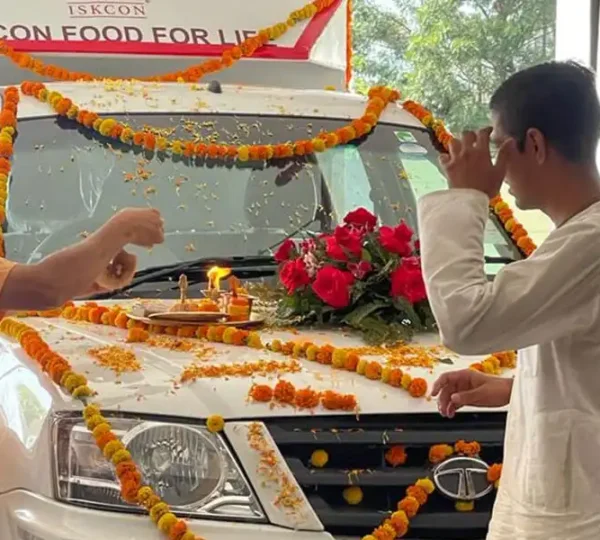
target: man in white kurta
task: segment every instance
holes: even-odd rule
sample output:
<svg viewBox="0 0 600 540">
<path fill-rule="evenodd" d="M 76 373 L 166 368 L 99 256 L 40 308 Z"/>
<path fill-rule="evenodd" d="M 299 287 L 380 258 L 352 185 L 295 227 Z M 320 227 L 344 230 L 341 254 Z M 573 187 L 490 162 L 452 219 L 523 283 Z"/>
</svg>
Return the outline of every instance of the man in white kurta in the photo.
<svg viewBox="0 0 600 540">
<path fill-rule="evenodd" d="M 600 126 L 600 110 L 590 74 L 577 65 L 554 63 L 511 82 L 492 106 L 493 136 L 502 147 L 496 165 L 491 164 L 489 149 L 490 130 L 465 134 L 442 160 L 451 189 L 426 196 L 418 203 L 423 267 L 430 301 L 444 343 L 461 354 L 482 354 L 511 349 L 519 349 L 517 373 L 504 401 L 510 401 L 502 476 L 487 540 L 600 540 L 600 186 L 594 158 Z M 508 182 L 520 207 L 541 209 L 553 219 L 556 228 L 530 258 L 506 266 L 489 282 L 484 271 L 484 233 L 490 197 L 497 193 L 504 178 Z M 486 405 L 485 396 L 471 401 L 465 390 L 466 372 L 458 372 L 454 378 L 441 378 L 434 393 L 439 394 L 442 413 L 451 405 Z M 572 112 L 583 125 L 568 120 L 562 127 L 572 139 L 565 139 L 544 120 L 542 102 L 551 116 L 558 106 L 568 107 L 570 98 L 584 103 L 587 108 L 575 105 Z M 537 87 L 528 79 L 541 73 L 547 84 L 570 77 L 571 86 L 553 91 Z M 542 110 L 528 117 L 526 101 Z M 587 143 L 572 130 L 589 130 Z M 575 96 L 561 95 L 576 87 Z M 512 106 L 520 116 L 511 120 Z M 522 141 L 519 124 L 524 127 L 525 137 Z M 497 395 L 486 404 L 497 405 Z M 580 153 L 571 140 L 579 141 Z"/>
</svg>

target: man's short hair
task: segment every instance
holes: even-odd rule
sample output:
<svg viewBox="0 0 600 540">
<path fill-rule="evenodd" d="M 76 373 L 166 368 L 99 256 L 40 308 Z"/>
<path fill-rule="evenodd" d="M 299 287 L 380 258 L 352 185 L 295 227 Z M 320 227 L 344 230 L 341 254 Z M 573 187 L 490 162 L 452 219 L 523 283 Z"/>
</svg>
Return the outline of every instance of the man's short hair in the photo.
<svg viewBox="0 0 600 540">
<path fill-rule="evenodd" d="M 498 115 L 500 124 L 505 132 L 516 140 L 521 151 L 524 149 L 527 129 L 536 128 L 543 134 L 550 145 L 570 162 L 579 163 L 594 162 L 598 140 L 600 136 L 600 109 L 594 72 L 578 63 L 570 62 L 548 62 L 521 71 L 508 78 L 496 91 L 490 101 L 490 109 Z"/>
</svg>

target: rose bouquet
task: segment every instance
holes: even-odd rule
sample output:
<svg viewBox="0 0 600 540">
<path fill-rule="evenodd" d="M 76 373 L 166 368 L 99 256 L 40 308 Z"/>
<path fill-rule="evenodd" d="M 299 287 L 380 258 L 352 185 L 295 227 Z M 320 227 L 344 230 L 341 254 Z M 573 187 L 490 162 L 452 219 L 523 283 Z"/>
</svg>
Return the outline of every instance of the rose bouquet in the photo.
<svg viewBox="0 0 600 540">
<path fill-rule="evenodd" d="M 419 248 L 412 229 L 404 222 L 394 227 L 377 225 L 377 218 L 363 207 L 349 213 L 333 233 L 314 236 L 298 243 L 288 238 L 277 250 L 275 258 L 279 265 L 279 279 L 286 292 L 279 305 L 278 314 L 280 319 L 298 324 L 315 322 L 347 325 L 361 331 L 368 343 L 387 343 L 410 339 L 415 331 L 433 328 L 434 321 L 427 299 L 420 263 Z"/>
</svg>

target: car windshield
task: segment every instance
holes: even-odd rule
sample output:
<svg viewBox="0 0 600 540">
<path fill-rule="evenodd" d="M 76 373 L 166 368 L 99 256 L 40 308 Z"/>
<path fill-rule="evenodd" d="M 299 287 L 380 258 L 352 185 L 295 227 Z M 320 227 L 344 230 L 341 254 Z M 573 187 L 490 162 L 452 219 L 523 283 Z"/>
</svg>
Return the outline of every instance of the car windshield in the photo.
<svg viewBox="0 0 600 540">
<path fill-rule="evenodd" d="M 80 128 L 64 118 L 47 117 L 20 120 L 7 202 L 5 232 L 7 257 L 20 262 L 36 262 L 50 253 L 71 244 L 97 228 L 122 207 L 158 207 L 165 220 L 166 243 L 151 250 L 136 250 L 141 268 L 204 258 L 260 255 L 289 235 L 331 231 L 351 209 L 362 206 L 375 213 L 383 224 L 394 225 L 404 218 L 417 232 L 416 199 L 426 193 L 445 187 L 445 180 L 437 164 L 438 155 L 426 131 L 409 127 L 381 125 L 365 139 L 313 155 L 280 160 L 237 163 L 150 155 Z M 238 144 L 266 144 L 314 137 L 322 130 L 332 131 L 346 124 L 343 120 L 273 116 L 141 114 L 115 117 L 137 129 L 150 125 L 171 137 Z M 486 254 L 491 256 L 520 257 L 494 221 L 489 221 L 486 231 Z"/>
</svg>

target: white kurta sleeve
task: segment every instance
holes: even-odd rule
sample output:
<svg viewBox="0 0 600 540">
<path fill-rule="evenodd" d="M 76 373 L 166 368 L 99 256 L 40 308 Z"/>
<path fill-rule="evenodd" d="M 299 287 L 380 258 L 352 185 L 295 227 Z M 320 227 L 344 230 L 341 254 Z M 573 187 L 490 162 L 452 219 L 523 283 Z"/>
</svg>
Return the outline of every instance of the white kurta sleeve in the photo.
<svg viewBox="0 0 600 540">
<path fill-rule="evenodd" d="M 428 194 L 419 201 L 419 224 L 423 270 L 429 299 L 444 344 L 459 354 L 485 354 L 501 350 L 518 349 L 547 342 L 568 334 L 590 321 L 589 302 L 597 295 L 600 282 L 600 226 L 592 220 L 575 218 L 552 233 L 544 243 L 527 259 L 503 267 L 492 282 L 486 278 L 484 262 L 484 234 L 488 213 L 488 199 L 483 193 L 465 188 Z"/>
</svg>

